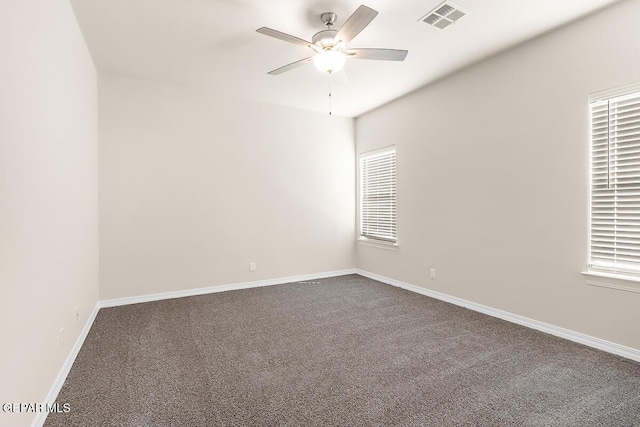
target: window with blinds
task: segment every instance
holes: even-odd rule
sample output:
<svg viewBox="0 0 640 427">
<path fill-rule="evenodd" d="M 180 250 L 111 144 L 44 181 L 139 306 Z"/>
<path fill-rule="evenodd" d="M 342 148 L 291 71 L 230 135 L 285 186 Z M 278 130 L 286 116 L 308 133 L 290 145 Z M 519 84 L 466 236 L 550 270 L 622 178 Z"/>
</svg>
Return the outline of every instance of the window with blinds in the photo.
<svg viewBox="0 0 640 427">
<path fill-rule="evenodd" d="M 636 87 L 634 92 L 590 100 L 592 150 L 591 155 L 591 217 L 590 240 L 590 269 L 640 275 L 640 88 Z"/>
<path fill-rule="evenodd" d="M 390 243 L 396 243 L 397 239 L 396 226 L 396 154 L 395 147 L 388 147 L 383 149 L 361 154 L 360 159 L 360 234 L 362 238 L 370 239 Z"/>
</svg>

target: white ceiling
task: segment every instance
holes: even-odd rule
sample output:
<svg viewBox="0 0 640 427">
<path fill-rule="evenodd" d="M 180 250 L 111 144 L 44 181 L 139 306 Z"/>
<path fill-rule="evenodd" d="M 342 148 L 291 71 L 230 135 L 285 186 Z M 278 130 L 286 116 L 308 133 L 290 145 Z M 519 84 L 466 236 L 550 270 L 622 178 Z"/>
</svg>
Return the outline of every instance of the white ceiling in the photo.
<svg viewBox="0 0 640 427">
<path fill-rule="evenodd" d="M 380 13 L 351 43 L 349 47 L 369 47 L 409 49 L 405 62 L 389 62 L 349 59 L 345 68 L 346 76 L 341 72 L 333 77 L 332 114 L 354 117 L 495 53 L 613 3 L 619 0 L 454 0 L 455 4 L 471 12 L 453 25 L 441 31 L 418 20 L 442 0 L 81 0 L 70 0 L 98 71 L 230 93 L 241 97 L 327 113 L 329 106 L 329 78 L 309 64 L 278 76 L 266 75 L 268 71 L 309 56 L 310 49 L 287 43 L 255 32 L 258 27 L 266 26 L 308 40 L 323 27 L 319 17 L 322 12 L 331 11 L 338 14 L 336 30 L 362 2 Z"/>
</svg>

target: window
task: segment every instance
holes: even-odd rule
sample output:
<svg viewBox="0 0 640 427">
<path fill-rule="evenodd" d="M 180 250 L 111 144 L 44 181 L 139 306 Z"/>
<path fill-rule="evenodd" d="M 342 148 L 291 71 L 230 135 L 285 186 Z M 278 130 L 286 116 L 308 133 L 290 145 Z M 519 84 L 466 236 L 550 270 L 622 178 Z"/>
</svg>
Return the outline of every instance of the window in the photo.
<svg viewBox="0 0 640 427">
<path fill-rule="evenodd" d="M 395 146 L 360 154 L 360 238 L 374 241 L 395 244 L 397 240 L 396 223 L 396 155 Z"/>
<path fill-rule="evenodd" d="M 632 90 L 619 90 L 598 96 L 594 95 L 590 97 L 591 132 L 591 179 L 590 270 L 640 276 L 640 86 L 636 85 Z"/>
</svg>

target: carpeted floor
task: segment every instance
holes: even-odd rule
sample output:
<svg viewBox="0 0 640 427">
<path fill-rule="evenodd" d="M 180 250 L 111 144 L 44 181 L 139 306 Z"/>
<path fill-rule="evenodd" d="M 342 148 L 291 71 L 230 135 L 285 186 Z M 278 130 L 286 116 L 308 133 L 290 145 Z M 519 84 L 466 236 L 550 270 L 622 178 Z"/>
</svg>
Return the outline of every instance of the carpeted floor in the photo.
<svg viewBox="0 0 640 427">
<path fill-rule="evenodd" d="M 217 426 L 232 425 L 391 426 L 640 426 L 640 364 L 555 337 L 355 275 L 341 277 L 101 309 L 56 401 L 70 404 L 71 413 L 49 415 L 45 426 Z"/>
</svg>

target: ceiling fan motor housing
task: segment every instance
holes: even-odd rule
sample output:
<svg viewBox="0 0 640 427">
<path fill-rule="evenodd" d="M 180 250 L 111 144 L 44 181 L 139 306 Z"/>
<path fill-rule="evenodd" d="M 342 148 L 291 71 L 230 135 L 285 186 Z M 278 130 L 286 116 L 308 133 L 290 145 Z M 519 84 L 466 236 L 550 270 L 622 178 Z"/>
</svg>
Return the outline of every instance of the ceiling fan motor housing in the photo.
<svg viewBox="0 0 640 427">
<path fill-rule="evenodd" d="M 333 47 L 334 43 L 334 39 L 338 32 L 337 30 L 326 29 L 328 30 L 323 30 L 315 34 L 312 38 L 312 43 L 319 46 L 324 48 L 327 47 Z"/>
</svg>

